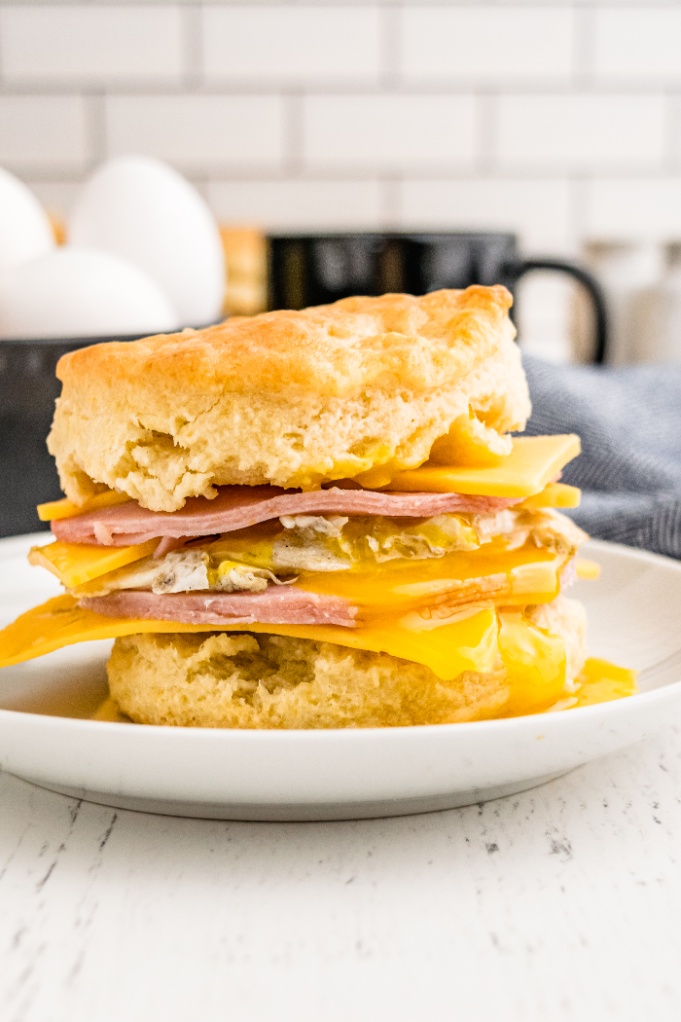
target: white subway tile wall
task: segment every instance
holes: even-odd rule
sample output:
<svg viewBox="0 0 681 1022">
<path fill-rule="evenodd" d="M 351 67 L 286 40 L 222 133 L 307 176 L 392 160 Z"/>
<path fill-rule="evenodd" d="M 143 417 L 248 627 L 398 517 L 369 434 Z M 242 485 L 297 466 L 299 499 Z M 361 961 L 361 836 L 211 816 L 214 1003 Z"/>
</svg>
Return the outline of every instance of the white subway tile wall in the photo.
<svg viewBox="0 0 681 1022">
<path fill-rule="evenodd" d="M 272 230 L 294 230 L 301 227 L 324 230 L 332 222 L 334 227 L 346 229 L 372 229 L 382 226 L 387 220 L 383 206 L 384 198 L 381 183 L 378 179 L 344 180 L 317 180 L 308 177 L 298 180 L 233 180 L 208 183 L 205 194 L 216 215 L 225 222 L 266 224 Z"/>
<path fill-rule="evenodd" d="M 399 183 L 398 221 L 406 226 L 456 230 L 464 225 L 472 229 L 510 231 L 520 234 L 526 247 L 535 251 L 569 250 L 572 241 L 571 202 L 571 188 L 567 178 L 504 178 L 497 176 L 460 178 L 412 178 Z"/>
<path fill-rule="evenodd" d="M 605 8 L 596 12 L 593 29 L 593 55 L 595 76 L 599 82 L 635 85 L 655 84 L 662 85 L 681 83 L 681 63 L 679 59 L 679 42 L 681 38 L 681 9 L 668 9 L 651 4 L 627 9 Z"/>
<path fill-rule="evenodd" d="M 272 229 L 406 227 L 516 230 L 525 251 L 576 255 L 585 240 L 645 237 L 673 242 L 681 238 L 681 7 L 679 0 L 398 0 L 241 0 L 66 0 L 62 3 L 24 1 L 0 3 L 0 164 L 19 174 L 54 211 L 66 213 L 81 180 L 102 160 L 119 153 L 144 152 L 168 160 L 199 186 L 220 219 L 261 224 Z M 541 346 L 565 333 L 566 287 L 539 279 L 525 286 L 523 331 Z"/>
<path fill-rule="evenodd" d="M 90 105 L 88 98 L 81 95 L 32 95 L 0 94 L 0 164 L 26 177 L 39 168 L 58 179 L 65 174 L 82 175 L 89 167 L 91 154 Z"/>
<path fill-rule="evenodd" d="M 444 171 L 472 170 L 476 164 L 480 144 L 479 133 L 478 100 L 472 95 L 401 94 L 376 94 L 307 96 L 303 99 L 301 159 L 303 166 L 315 169 L 394 174 L 440 168 Z"/>
<path fill-rule="evenodd" d="M 121 8 L 123 7 L 54 6 L 8 7 L 2 12 L 0 49 L 4 81 L 9 84 L 29 85 L 67 83 L 72 86 L 114 84 L 120 81 L 133 81 L 141 85 L 180 82 L 183 68 L 182 16 L 179 8 L 167 7 Z"/>
<path fill-rule="evenodd" d="M 497 126 L 495 142 L 495 164 L 504 169 L 529 172 L 540 171 L 610 172 L 617 167 L 631 171 L 651 170 L 662 165 L 667 145 L 667 97 L 663 94 L 639 95 L 631 93 L 605 95 L 599 92 L 545 93 L 541 95 L 509 94 L 499 97 L 497 108 Z"/>
<path fill-rule="evenodd" d="M 400 76 L 406 83 L 436 82 L 468 88 L 472 85 L 491 85 L 504 88 L 515 85 L 569 83 L 572 75 L 575 34 L 575 12 L 568 8 L 539 9 L 528 7 L 492 9 L 488 3 L 475 6 L 426 7 L 408 6 L 401 12 L 400 23 L 401 55 Z"/>
<path fill-rule="evenodd" d="M 257 6 L 208 7 L 203 11 L 201 34 L 203 55 L 202 70 L 207 80 L 223 83 L 265 83 L 275 88 L 298 86 L 378 84 L 381 68 L 381 22 L 379 9 L 375 7 L 307 7 L 279 6 L 268 10 Z"/>
<path fill-rule="evenodd" d="M 277 95 L 242 95 L 232 96 L 185 94 L 107 96 L 104 101 L 104 144 L 107 155 L 140 153 L 168 161 L 184 172 L 221 173 L 234 169 L 244 172 L 282 171 L 285 143 L 286 99 Z"/>
</svg>

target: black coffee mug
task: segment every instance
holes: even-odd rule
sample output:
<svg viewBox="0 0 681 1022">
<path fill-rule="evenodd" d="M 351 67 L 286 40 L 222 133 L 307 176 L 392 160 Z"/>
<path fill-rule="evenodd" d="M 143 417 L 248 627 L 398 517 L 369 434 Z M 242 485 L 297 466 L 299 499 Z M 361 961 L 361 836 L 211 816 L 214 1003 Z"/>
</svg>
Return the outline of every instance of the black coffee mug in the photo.
<svg viewBox="0 0 681 1022">
<path fill-rule="evenodd" d="M 354 295 L 378 295 L 389 292 L 423 294 L 442 288 L 464 288 L 472 284 L 504 284 L 513 294 L 519 279 L 532 270 L 549 270 L 569 274 L 584 287 L 592 300 L 594 315 L 593 360 L 598 363 L 604 362 L 607 346 L 607 319 L 604 298 L 599 284 L 587 270 L 578 264 L 558 258 L 524 258 L 519 254 L 516 236 L 509 233 L 376 233 L 282 234 L 269 236 L 268 303 L 269 309 L 286 308 L 294 309 L 331 302 Z"/>
</svg>

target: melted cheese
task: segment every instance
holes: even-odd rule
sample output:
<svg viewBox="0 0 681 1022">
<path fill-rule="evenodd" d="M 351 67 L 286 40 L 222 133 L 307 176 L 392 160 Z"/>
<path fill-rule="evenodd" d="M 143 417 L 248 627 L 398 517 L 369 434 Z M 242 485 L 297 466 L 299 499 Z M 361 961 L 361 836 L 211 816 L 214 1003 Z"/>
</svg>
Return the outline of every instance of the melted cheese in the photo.
<svg viewBox="0 0 681 1022">
<path fill-rule="evenodd" d="M 72 589 L 151 555 L 158 545 L 158 540 L 154 539 L 142 544 L 124 547 L 105 547 L 56 541 L 50 544 L 31 548 L 28 559 L 31 564 L 44 567 L 57 577 L 67 588 Z"/>
<path fill-rule="evenodd" d="M 421 627 L 408 621 L 382 621 L 372 626 L 353 629 L 329 625 L 192 625 L 175 622 L 108 617 L 79 607 L 73 597 L 63 594 L 27 612 L 0 632 L 0 668 L 32 659 L 72 644 L 141 633 L 173 633 L 231 631 L 266 633 L 331 642 L 343 646 L 385 653 L 426 665 L 443 680 L 452 680 L 465 670 L 487 671 L 492 669 L 498 652 L 496 612 L 490 607 L 433 629 Z"/>
<path fill-rule="evenodd" d="M 454 420 L 447 434 L 435 440 L 428 459 L 431 464 L 481 467 L 499 464 L 510 454 L 512 446 L 512 437 L 486 426 L 474 413 L 470 412 Z M 402 465 L 391 460 L 361 473 L 354 477 L 355 481 L 366 488 L 381 488 L 389 485 L 396 473 L 402 470 Z"/>
<path fill-rule="evenodd" d="M 506 550 L 498 544 L 491 543 L 475 551 L 453 553 L 440 558 L 420 562 L 398 561 L 361 570 L 333 572 L 302 572 L 296 583 L 301 588 L 318 594 L 341 596 L 360 608 L 360 619 L 367 620 L 394 612 L 403 613 L 410 609 L 424 608 L 424 613 L 448 615 L 452 613 L 459 593 L 465 602 L 501 602 L 512 605 L 548 602 L 557 596 L 560 588 L 560 572 L 567 558 L 530 544 L 515 550 Z"/>
<path fill-rule="evenodd" d="M 563 639 L 540 628 L 526 619 L 520 611 L 503 610 L 500 614 L 499 647 L 506 669 L 510 695 L 503 714 L 513 716 L 541 711 L 550 707 L 564 694 L 566 678 L 566 653 Z"/>
<path fill-rule="evenodd" d="M 511 454 L 494 465 L 481 467 L 461 466 L 445 467 L 428 463 L 416 469 L 396 473 L 390 483 L 390 489 L 396 491 L 456 493 L 497 497 L 530 497 L 540 493 L 560 472 L 565 465 L 579 454 L 581 449 L 579 437 L 573 434 L 514 438 Z"/>
<path fill-rule="evenodd" d="M 127 495 L 108 490 L 88 498 L 80 505 L 66 498 L 37 505 L 38 518 L 44 522 L 58 520 L 73 517 L 94 510 L 130 502 L 131 498 Z"/>
<path fill-rule="evenodd" d="M 451 492 L 476 495 L 528 497 L 538 494 L 556 477 L 562 468 L 580 452 L 580 440 L 575 434 L 550 436 L 513 438 L 511 453 L 505 456 L 472 448 L 463 459 L 464 464 L 447 465 L 447 457 L 454 457 L 449 445 L 436 447 L 432 461 L 414 470 L 396 472 L 386 466 L 378 466 L 356 478 L 367 488 L 382 488 L 389 485 L 392 490 L 435 492 Z M 45 522 L 72 517 L 94 510 L 129 502 L 127 495 L 108 490 L 90 497 L 80 505 L 66 498 L 38 505 L 37 509 L 40 520 Z M 578 491 L 570 487 L 547 495 L 550 500 L 561 499 L 566 503 L 538 503 L 535 507 L 575 507 Z"/>
<path fill-rule="evenodd" d="M 636 690 L 635 673 L 601 660 L 587 660 L 575 694 L 565 698 L 565 650 L 563 640 L 531 624 L 519 611 L 487 609 L 438 627 L 414 624 L 405 618 L 356 629 L 319 625 L 234 625 L 214 626 L 181 624 L 176 622 L 112 618 L 79 608 L 72 596 L 63 595 L 27 612 L 0 633 L 0 668 L 36 658 L 72 644 L 142 633 L 189 633 L 243 630 L 330 642 L 347 647 L 382 652 L 427 666 L 444 681 L 451 681 L 464 671 L 488 672 L 496 667 L 500 655 L 506 671 L 509 700 L 503 713 L 507 716 L 588 705 L 633 694 Z"/>
<path fill-rule="evenodd" d="M 358 606 L 387 611 L 398 605 L 416 606 L 434 598 L 440 599 L 460 588 L 463 581 L 481 578 L 481 595 L 490 576 L 507 575 L 507 584 L 504 601 L 510 603 L 546 602 L 558 593 L 558 575 L 565 558 L 532 544 L 510 551 L 505 550 L 499 541 L 493 541 L 476 550 L 456 551 L 441 557 L 419 560 L 397 560 L 385 563 L 361 562 L 353 570 L 305 571 L 298 573 L 298 584 L 309 591 L 346 597 Z M 126 574 L 123 569 L 136 570 L 139 562 L 153 555 L 158 540 L 151 540 L 146 543 L 127 547 L 106 547 L 58 542 L 30 549 L 29 562 L 48 569 L 65 587 L 79 595 L 93 595 L 106 590 L 106 576 L 111 576 L 112 589 L 118 579 Z M 215 576 L 242 565 L 223 556 L 216 568 Z M 217 555 L 230 537 L 206 546 L 206 552 Z M 256 562 L 257 541 L 246 538 L 244 547 Z M 266 540 L 260 561 L 267 563 L 266 555 L 272 548 L 271 540 Z M 230 550 L 238 545 L 238 540 L 233 538 Z M 148 582 L 142 581 L 137 584 L 147 588 Z"/>
<path fill-rule="evenodd" d="M 456 419 L 452 424 L 448 434 L 437 439 L 432 446 L 429 459 L 432 463 L 444 465 L 474 465 L 479 466 L 496 464 L 510 453 L 512 441 L 511 435 L 499 433 L 496 429 L 485 425 L 469 408 L 469 413 Z"/>
<path fill-rule="evenodd" d="M 636 672 L 597 658 L 591 658 L 586 661 L 584 668 L 577 681 L 578 686 L 574 698 L 573 706 L 587 706 L 632 695 L 637 691 Z"/>
</svg>

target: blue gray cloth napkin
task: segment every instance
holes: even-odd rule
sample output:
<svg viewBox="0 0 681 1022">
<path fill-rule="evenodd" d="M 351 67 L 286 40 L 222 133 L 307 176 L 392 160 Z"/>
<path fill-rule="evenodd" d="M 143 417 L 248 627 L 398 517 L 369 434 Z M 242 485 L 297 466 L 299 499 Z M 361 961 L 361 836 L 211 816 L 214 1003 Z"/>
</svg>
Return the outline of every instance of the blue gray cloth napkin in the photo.
<svg viewBox="0 0 681 1022">
<path fill-rule="evenodd" d="M 583 454 L 565 469 L 561 480 L 583 488 L 582 506 L 570 515 L 593 536 L 681 558 L 681 366 L 638 366 L 622 368 L 587 366 L 555 366 L 527 356 L 524 360 L 534 409 L 527 431 L 531 434 L 575 432 L 581 435 Z"/>
</svg>

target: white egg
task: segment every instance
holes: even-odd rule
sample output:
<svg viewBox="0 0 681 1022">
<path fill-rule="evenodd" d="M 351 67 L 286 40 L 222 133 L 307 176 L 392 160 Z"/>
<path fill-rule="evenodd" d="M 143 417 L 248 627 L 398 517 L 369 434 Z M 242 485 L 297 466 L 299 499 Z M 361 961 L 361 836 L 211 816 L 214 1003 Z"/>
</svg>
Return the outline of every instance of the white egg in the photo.
<svg viewBox="0 0 681 1022">
<path fill-rule="evenodd" d="M 0 276 L 0 338 L 34 339 L 53 337 L 83 337 L 139 335 L 173 331 L 179 327 L 178 315 L 158 284 L 140 268 L 109 253 L 92 250 L 64 247 L 22 265 Z"/>
<path fill-rule="evenodd" d="M 54 249 L 55 242 L 49 219 L 39 202 L 29 189 L 17 178 L 0 167 L 0 272 L 22 264 Z"/>
<path fill-rule="evenodd" d="M 224 254 L 217 225 L 207 205 L 197 191 L 173 169 L 157 160 L 146 157 L 129 156 L 114 159 L 100 167 L 84 186 L 75 204 L 69 223 L 69 237 L 73 244 L 104 249 L 136 263 L 156 280 L 173 302 L 184 326 L 201 326 L 220 318 L 225 289 Z"/>
</svg>

